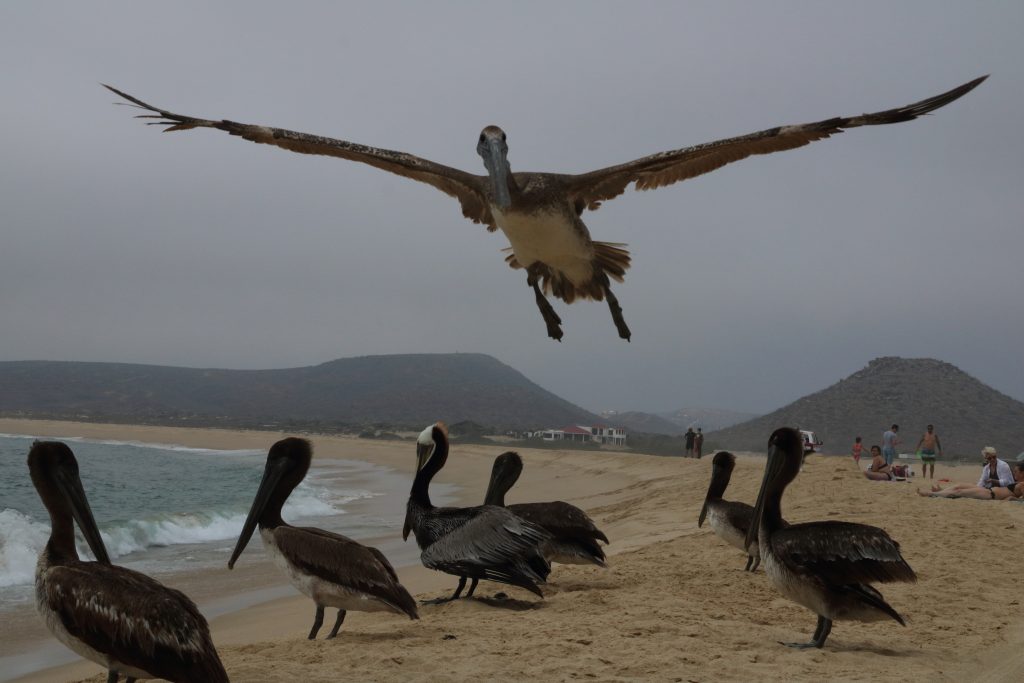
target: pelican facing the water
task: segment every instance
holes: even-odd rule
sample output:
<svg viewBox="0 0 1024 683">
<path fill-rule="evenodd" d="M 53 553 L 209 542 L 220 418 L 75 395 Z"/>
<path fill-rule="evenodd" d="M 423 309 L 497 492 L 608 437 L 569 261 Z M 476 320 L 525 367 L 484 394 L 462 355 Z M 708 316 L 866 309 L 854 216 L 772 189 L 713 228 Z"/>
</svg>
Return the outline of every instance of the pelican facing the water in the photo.
<svg viewBox="0 0 1024 683">
<path fill-rule="evenodd" d="M 361 162 L 432 186 L 460 201 L 463 216 L 492 230 L 502 229 L 510 244 L 507 262 L 512 268 L 524 269 L 551 339 L 562 339 L 561 321 L 544 294 L 552 295 L 570 304 L 576 299 L 606 300 L 619 336 L 628 341 L 632 335 L 624 320 L 621 308 L 609 285 L 611 280 L 622 282 L 631 260 L 624 244 L 594 241 L 580 215 L 623 193 L 631 183 L 639 190 L 655 189 L 707 173 L 748 156 L 793 149 L 855 127 L 910 121 L 962 97 L 986 79 L 985 75 L 942 94 L 904 107 L 871 113 L 766 129 L 755 133 L 646 156 L 633 161 L 577 175 L 510 171 L 506 133 L 499 126 L 486 126 L 479 135 L 476 148 L 488 173 L 483 177 L 405 153 L 283 129 L 181 115 L 155 107 L 110 86 L 104 86 L 139 107 L 154 113 L 139 115 L 171 132 L 203 127 L 219 129 L 256 143 L 271 144 L 293 152 L 331 156 Z"/>
<path fill-rule="evenodd" d="M 407 615 L 411 619 L 419 619 L 415 601 L 401 583 L 391 564 L 378 549 L 363 545 L 342 535 L 310 527 L 292 527 L 281 518 L 282 507 L 294 488 L 304 479 L 311 463 L 312 447 L 306 439 L 291 437 L 276 442 L 269 451 L 263 478 L 228 564 L 230 570 L 246 546 L 258 524 L 265 549 L 276 565 L 286 573 L 296 588 L 316 603 L 315 619 L 307 639 L 314 640 L 322 624 L 326 605 L 338 608 L 336 621 L 326 639 L 335 638 L 348 611 L 387 611 Z"/>
<path fill-rule="evenodd" d="M 27 458 L 32 481 L 51 518 L 51 533 L 37 563 L 35 583 L 37 608 L 53 635 L 77 654 L 108 669 L 107 683 L 116 683 L 122 673 L 130 683 L 139 678 L 159 678 L 178 683 L 227 683 L 228 678 L 211 639 L 207 622 L 190 599 L 180 591 L 168 588 L 144 574 L 111 564 L 81 482 L 77 460 L 65 443 L 36 441 Z M 97 558 L 95 562 L 82 561 L 76 550 L 74 528 L 76 521 L 91 551 Z"/>
<path fill-rule="evenodd" d="M 904 620 L 869 583 L 876 582 L 916 581 L 916 574 L 900 554 L 899 545 L 882 529 L 868 525 L 838 521 L 825 521 L 786 525 L 781 518 L 781 499 L 786 487 L 797 477 L 803 457 L 803 441 L 799 431 L 789 428 L 779 428 L 771 435 L 763 482 L 754 508 L 753 521 L 745 539 L 748 546 L 758 537 L 766 576 L 785 597 L 818 614 L 817 627 L 809 643 L 784 643 L 797 648 L 822 647 L 835 620 L 875 621 L 890 618 L 905 626 Z"/>
</svg>

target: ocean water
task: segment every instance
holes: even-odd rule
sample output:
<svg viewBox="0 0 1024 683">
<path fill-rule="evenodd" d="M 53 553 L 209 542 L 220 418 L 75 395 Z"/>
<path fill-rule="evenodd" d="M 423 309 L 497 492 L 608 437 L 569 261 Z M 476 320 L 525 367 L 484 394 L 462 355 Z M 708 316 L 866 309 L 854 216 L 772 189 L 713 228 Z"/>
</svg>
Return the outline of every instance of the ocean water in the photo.
<svg viewBox="0 0 1024 683">
<path fill-rule="evenodd" d="M 223 451 L 112 441 L 91 441 L 73 437 L 57 439 L 68 444 L 78 458 L 83 485 L 111 559 L 118 564 L 159 577 L 159 573 L 223 566 L 231 552 L 262 476 L 266 452 L 250 450 Z M 310 473 L 289 498 L 282 515 L 291 522 L 337 530 L 354 538 L 392 534 L 401 526 L 410 477 L 362 462 L 343 460 L 315 461 Z M 31 601 L 35 564 L 49 534 L 49 517 L 29 478 L 26 458 L 35 436 L 0 435 L 0 613 Z M 359 506 L 357 502 L 384 495 L 395 498 L 393 505 Z M 375 513 L 358 513 L 339 522 L 336 516 L 348 514 L 352 506 Z M 260 540 L 255 536 L 245 553 L 260 552 Z M 79 555 L 93 559 L 80 535 Z"/>
</svg>

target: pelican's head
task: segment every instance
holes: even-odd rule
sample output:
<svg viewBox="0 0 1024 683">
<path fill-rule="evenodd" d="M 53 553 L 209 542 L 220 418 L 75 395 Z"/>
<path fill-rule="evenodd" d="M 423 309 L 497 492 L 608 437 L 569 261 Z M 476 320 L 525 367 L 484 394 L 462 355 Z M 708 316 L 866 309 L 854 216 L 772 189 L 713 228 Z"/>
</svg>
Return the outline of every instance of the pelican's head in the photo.
<svg viewBox="0 0 1024 683">
<path fill-rule="evenodd" d="M 711 480 L 705 500 L 698 519 L 698 527 L 701 527 L 707 515 L 710 501 L 714 499 L 721 499 L 729 483 L 735 464 L 735 456 L 727 451 L 718 451 L 712 461 L 712 471 Z"/>
<path fill-rule="evenodd" d="M 493 185 L 494 201 L 500 209 L 508 209 L 511 204 L 511 198 L 509 190 L 509 182 L 511 175 L 511 171 L 507 158 L 508 149 L 505 132 L 496 126 L 491 125 L 484 128 L 480 134 L 477 146 L 477 152 L 482 158 Z"/>
<path fill-rule="evenodd" d="M 308 440 L 295 437 L 289 437 L 276 442 L 269 451 L 262 480 L 243 526 L 241 533 L 228 563 L 228 569 L 232 568 L 249 541 L 258 523 L 269 522 L 273 527 L 281 523 L 280 514 L 282 506 L 294 488 L 303 480 L 310 466 L 312 455 L 312 446 Z"/>
<path fill-rule="evenodd" d="M 440 446 L 444 446 L 444 454 L 445 458 L 447 454 L 447 442 L 448 432 L 447 427 L 444 422 L 439 421 L 427 427 L 422 431 L 417 440 L 417 472 L 419 472 L 433 456 Z"/>
<path fill-rule="evenodd" d="M 67 530 L 69 539 L 73 538 L 71 522 L 73 518 L 98 562 L 105 564 L 111 564 L 81 482 L 77 460 L 69 447 L 61 442 L 47 442 L 35 441 L 32 446 L 27 460 L 32 481 L 51 517 L 51 526 L 55 528 L 59 526 Z M 73 542 L 69 540 L 70 548 L 77 560 Z"/>
<path fill-rule="evenodd" d="M 504 496 L 518 480 L 523 468 L 522 458 L 517 452 L 509 451 L 500 455 L 495 459 L 489 484 L 484 503 L 486 505 L 504 506 Z"/>
<path fill-rule="evenodd" d="M 745 545 L 749 546 L 757 534 L 767 497 L 774 497 L 776 505 L 787 485 L 794 480 L 799 472 L 803 456 L 803 439 L 799 431 L 793 428 L 784 427 L 775 430 L 770 437 L 764 475 L 757 499 L 755 503 Z"/>
</svg>

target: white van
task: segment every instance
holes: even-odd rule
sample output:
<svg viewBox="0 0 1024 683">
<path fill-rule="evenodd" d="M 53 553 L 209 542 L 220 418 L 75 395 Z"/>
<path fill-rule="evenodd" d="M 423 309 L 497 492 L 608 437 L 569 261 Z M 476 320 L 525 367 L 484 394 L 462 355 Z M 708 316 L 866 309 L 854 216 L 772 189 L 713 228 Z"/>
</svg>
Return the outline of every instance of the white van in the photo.
<svg viewBox="0 0 1024 683">
<path fill-rule="evenodd" d="M 818 439 L 813 431 L 805 430 L 800 430 L 804 443 L 804 454 L 816 452 L 820 452 L 820 448 L 824 443 Z"/>
</svg>

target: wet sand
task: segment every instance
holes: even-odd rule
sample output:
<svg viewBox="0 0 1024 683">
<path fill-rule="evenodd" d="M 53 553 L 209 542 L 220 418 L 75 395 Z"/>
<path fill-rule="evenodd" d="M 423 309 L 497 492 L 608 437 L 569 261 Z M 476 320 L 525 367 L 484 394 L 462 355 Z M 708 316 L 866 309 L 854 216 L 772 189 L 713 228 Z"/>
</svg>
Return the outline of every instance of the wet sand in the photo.
<svg viewBox="0 0 1024 683">
<path fill-rule="evenodd" d="M 509 502 L 564 499 L 587 509 L 611 539 L 609 569 L 556 565 L 542 601 L 517 589 L 482 582 L 477 594 L 485 599 L 422 607 L 419 622 L 381 614 L 351 613 L 336 641 L 306 641 L 313 603 L 295 594 L 211 619 L 215 642 L 234 682 L 370 680 L 439 681 L 520 680 L 795 681 L 846 680 L 1010 680 L 1024 669 L 1024 611 L 1007 583 L 1018 575 L 1024 503 L 920 498 L 913 491 L 921 482 L 868 482 L 848 457 L 811 456 L 782 503 L 789 522 L 840 519 L 882 526 L 896 539 L 919 576 L 918 583 L 877 586 L 908 622 L 906 629 L 891 621 L 868 624 L 837 622 L 824 650 L 794 651 L 777 642 L 810 638 L 815 615 L 779 596 L 760 573 L 742 572 L 745 556 L 695 524 L 710 473 L 710 457 L 698 460 L 625 454 L 519 449 L 525 460 L 524 476 L 508 497 Z M 212 448 L 267 448 L 280 434 L 0 420 L 0 431 L 122 439 Z M 437 480 L 457 484 L 459 503 L 476 504 L 482 497 L 492 460 L 505 446 L 456 446 Z M 413 444 L 313 436 L 317 457 L 356 458 L 411 472 L 414 465 Z M 763 457 L 741 453 L 727 498 L 752 502 L 761 480 Z M 413 566 L 398 569 L 404 585 L 424 598 L 448 594 L 455 578 Z M 106 675 L 94 664 L 84 662 L 42 671 L 20 681 L 104 681 Z M 973 482 L 981 464 L 958 468 L 938 466 L 936 477 Z M 206 583 L 203 576 L 184 579 L 183 590 Z M 490 599 L 496 592 L 508 593 L 509 600 Z"/>
</svg>

